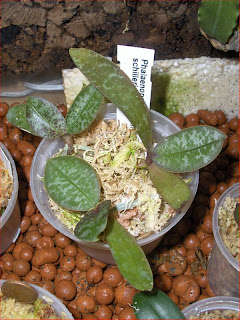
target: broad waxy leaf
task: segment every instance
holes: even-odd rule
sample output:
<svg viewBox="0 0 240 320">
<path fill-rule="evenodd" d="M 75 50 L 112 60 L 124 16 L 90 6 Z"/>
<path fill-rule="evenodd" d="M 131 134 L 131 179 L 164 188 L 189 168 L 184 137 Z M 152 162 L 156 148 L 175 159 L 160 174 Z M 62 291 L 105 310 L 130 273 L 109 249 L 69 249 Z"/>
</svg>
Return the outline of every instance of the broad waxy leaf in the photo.
<svg viewBox="0 0 240 320">
<path fill-rule="evenodd" d="M 154 186 L 162 197 L 171 207 L 175 209 L 179 209 L 182 205 L 185 202 L 190 198 L 191 192 L 188 186 L 179 176 L 174 173 L 169 172 L 162 169 L 154 162 L 148 167 L 150 176 L 152 182 Z"/>
<path fill-rule="evenodd" d="M 95 118 L 100 108 L 103 101 L 103 96 L 95 87 L 90 84 L 81 90 L 75 99 L 66 117 L 66 121 L 67 129 L 68 133 L 74 134 L 79 133 L 83 131 L 88 128 Z"/>
<path fill-rule="evenodd" d="M 203 0 L 199 8 L 198 15 L 198 21 L 201 29 L 209 36 L 219 41 L 224 44 L 228 42 L 229 37 L 232 35 L 234 30 L 237 25 L 237 22 L 239 13 L 238 0 L 219 0 L 211 1 L 207 0 Z"/>
<path fill-rule="evenodd" d="M 132 82 L 128 77 L 118 66 L 108 59 L 97 53 L 88 49 L 83 48 L 69 49 L 70 55 L 75 64 L 88 79 L 98 90 L 121 110 L 129 120 L 137 131 L 145 147 L 150 150 L 152 147 L 152 132 L 149 111 L 145 103 L 140 94 Z"/>
<path fill-rule="evenodd" d="M 215 159 L 222 150 L 222 146 L 226 136 L 223 132 L 213 127 L 201 125 L 188 128 L 180 131 L 167 137 L 158 143 L 158 144 L 154 149 L 154 153 L 152 160 L 158 164 L 163 169 L 168 171 L 182 173 L 197 170 L 207 165 Z"/>
<path fill-rule="evenodd" d="M 27 120 L 26 115 L 26 105 L 25 103 L 23 104 L 16 105 L 10 108 L 9 109 L 6 116 L 8 121 L 13 125 L 17 127 L 34 135 L 36 135 L 36 134 L 30 126 Z"/>
<path fill-rule="evenodd" d="M 30 126 L 37 134 L 43 138 L 48 139 L 54 139 L 58 137 L 62 136 L 67 133 L 66 125 L 64 117 L 55 105 L 44 99 L 35 97 L 28 97 L 26 105 L 26 112 L 27 120 Z"/>
<path fill-rule="evenodd" d="M 185 319 L 184 315 L 173 301 L 168 296 L 168 295 L 161 291 L 155 288 L 150 292 L 140 292 L 136 294 L 133 299 L 133 306 L 135 314 L 137 319 Z"/>
<path fill-rule="evenodd" d="M 145 255 L 141 248 L 138 244 L 136 240 L 112 215 L 109 215 L 107 226 L 105 232 L 106 240 L 110 247 L 111 252 L 116 263 L 121 273 L 128 282 L 134 287 L 139 290 L 151 290 L 153 286 L 153 277 L 152 273 L 151 268 Z"/>
<path fill-rule="evenodd" d="M 82 159 L 74 156 L 61 156 L 48 159 L 46 165 L 44 173 L 44 185 L 47 192 L 52 199 L 60 206 L 67 209 L 78 211 L 87 211 L 96 206 L 100 198 L 100 185 L 98 177 L 92 166 Z"/>
<path fill-rule="evenodd" d="M 80 240 L 87 241 L 98 241 L 99 239 L 98 237 L 100 233 L 104 231 L 106 227 L 108 218 L 108 213 L 111 205 L 111 201 L 109 200 L 105 200 L 97 205 L 97 207 L 92 209 L 86 213 L 84 217 L 78 222 L 75 228 L 74 233 Z"/>
</svg>

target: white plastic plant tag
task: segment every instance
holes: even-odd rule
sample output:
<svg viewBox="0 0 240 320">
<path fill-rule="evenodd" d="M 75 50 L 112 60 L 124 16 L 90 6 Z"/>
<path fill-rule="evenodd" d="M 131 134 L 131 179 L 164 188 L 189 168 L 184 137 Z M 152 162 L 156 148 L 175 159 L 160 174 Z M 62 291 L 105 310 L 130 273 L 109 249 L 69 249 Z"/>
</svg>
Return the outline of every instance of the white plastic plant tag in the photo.
<svg viewBox="0 0 240 320">
<path fill-rule="evenodd" d="M 119 61 L 121 70 L 125 72 L 134 84 L 140 93 L 146 104 L 150 109 L 151 93 L 152 86 L 151 79 L 151 70 L 154 62 L 154 58 L 155 50 L 137 47 L 118 45 L 117 48 L 117 60 Z M 121 125 L 121 123 L 127 123 L 130 127 L 131 125 L 129 121 L 121 111 L 117 108 L 117 119 Z"/>
</svg>

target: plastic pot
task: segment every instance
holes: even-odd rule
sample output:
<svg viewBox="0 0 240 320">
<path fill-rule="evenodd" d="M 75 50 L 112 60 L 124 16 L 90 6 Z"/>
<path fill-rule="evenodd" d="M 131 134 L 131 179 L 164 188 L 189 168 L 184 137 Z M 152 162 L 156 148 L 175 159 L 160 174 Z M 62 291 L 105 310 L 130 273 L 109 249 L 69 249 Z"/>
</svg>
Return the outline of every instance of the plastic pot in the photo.
<svg viewBox="0 0 240 320">
<path fill-rule="evenodd" d="M 225 199 L 229 196 L 234 198 L 239 196 L 239 183 L 237 183 L 228 188 L 221 196 L 218 200 L 215 206 L 213 214 L 213 223 L 214 245 L 210 255 L 208 267 L 208 276 L 209 284 L 214 294 L 220 296 L 228 296 L 239 297 L 239 265 L 238 261 L 234 258 L 225 245 L 220 234 L 219 229 L 218 221 L 219 215 L 219 208 L 223 206 Z"/>
<path fill-rule="evenodd" d="M 0 247 L 0 254 L 2 254 L 17 238 L 20 232 L 21 215 L 18 200 L 18 190 L 19 186 L 17 173 L 15 163 L 11 155 L 4 145 L 0 142 L 0 158 L 5 164 L 9 172 L 13 178 L 13 189 L 12 193 L 11 198 L 3 214 L 0 219 L 1 236 Z"/>
<path fill-rule="evenodd" d="M 38 147 L 32 162 L 30 182 L 33 198 L 39 210 L 48 222 L 56 228 L 60 232 L 64 234 L 79 244 L 85 252 L 96 259 L 109 264 L 115 264 L 108 245 L 106 243 L 98 242 L 85 242 L 81 241 L 70 232 L 59 220 L 52 211 L 48 203 L 48 196 L 39 177 L 43 177 L 46 160 L 54 155 L 58 150 L 64 146 L 64 141 L 60 138 L 53 141 L 47 140 L 43 140 Z M 190 186 L 191 190 L 191 197 L 170 221 L 161 232 L 156 233 L 138 241 L 139 244 L 147 255 L 159 244 L 164 234 L 170 230 L 184 216 L 191 204 L 197 191 L 199 177 L 198 170 L 185 175 L 186 178 L 191 178 Z M 152 110 L 150 112 L 153 125 L 153 132 L 154 138 L 158 141 L 162 138 L 180 130 L 170 119 Z M 100 115 L 105 119 L 116 119 L 116 107 L 112 104 L 106 104 L 101 110 Z"/>
<path fill-rule="evenodd" d="M 45 302 L 49 304 L 49 302 L 54 309 L 58 317 L 58 319 L 75 319 L 63 303 L 55 296 L 48 291 L 36 285 L 29 283 L 28 284 L 35 289 L 38 294 L 38 298 L 40 298 Z M 2 286 L 2 284 L 7 280 L 0 280 L 0 286 Z"/>
<path fill-rule="evenodd" d="M 217 310 L 221 311 L 228 310 L 239 312 L 239 301 L 237 298 L 233 297 L 217 296 L 219 297 L 213 297 L 204 299 L 194 303 L 190 305 L 184 309 L 182 311 L 186 319 L 192 318 L 193 319 L 197 319 L 195 318 L 201 319 L 201 314 L 204 314 L 205 312 L 209 312 Z M 205 318 L 203 317 L 202 317 L 203 320 Z"/>
</svg>

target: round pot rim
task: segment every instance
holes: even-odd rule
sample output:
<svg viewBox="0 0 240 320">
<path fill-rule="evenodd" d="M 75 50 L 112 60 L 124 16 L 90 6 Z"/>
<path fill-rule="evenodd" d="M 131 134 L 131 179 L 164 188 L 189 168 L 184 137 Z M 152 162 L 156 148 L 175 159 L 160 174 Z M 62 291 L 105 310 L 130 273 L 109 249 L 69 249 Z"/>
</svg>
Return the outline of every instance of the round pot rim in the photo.
<svg viewBox="0 0 240 320">
<path fill-rule="evenodd" d="M 223 192 L 217 201 L 214 208 L 213 215 L 213 232 L 215 241 L 219 249 L 223 255 L 227 260 L 235 269 L 239 271 L 239 262 L 234 258 L 225 245 L 220 234 L 218 222 L 219 212 L 219 207 L 223 206 L 224 201 L 227 196 L 231 196 L 230 193 L 234 193 L 238 191 L 238 196 L 239 194 L 239 183 L 236 183 Z"/>
<path fill-rule="evenodd" d="M 177 218 L 175 218 L 174 223 L 168 222 L 165 228 L 163 228 L 160 232 L 152 234 L 143 239 L 137 240 L 138 244 L 141 246 L 147 245 L 149 243 L 160 238 L 178 223 L 183 216 L 185 215 L 191 204 L 196 194 L 199 178 L 199 171 L 195 170 L 190 173 L 195 174 L 195 179 L 197 179 L 197 183 L 195 187 L 195 190 L 191 192 L 191 196 L 188 202 L 184 204 L 181 210 L 185 210 L 179 214 Z M 98 241 L 100 242 L 86 242 L 78 239 L 74 234 L 68 235 L 62 230 L 59 232 L 62 232 L 73 240 L 80 244 L 88 246 L 94 248 L 98 248 L 104 250 L 109 250 L 109 244 Z M 34 183 L 33 171 L 36 160 L 40 149 L 42 145 L 50 140 L 43 139 L 40 143 L 34 155 L 31 169 L 30 180 L 30 184 L 34 200 L 37 196 L 35 192 L 35 188 L 33 187 Z M 164 120 L 169 122 L 174 128 L 175 132 L 180 131 L 180 129 L 175 123 L 165 116 L 159 113 L 154 110 L 150 110 L 150 115 L 154 116 L 162 117 Z M 111 103 L 107 103 L 105 107 L 112 107 L 117 108 Z M 53 140 L 54 141 L 63 140 L 60 138 Z M 52 221 L 51 225 L 54 222 Z"/>
<path fill-rule="evenodd" d="M 227 309 L 239 311 L 239 299 L 235 297 L 223 296 L 215 296 L 217 297 L 212 297 L 201 300 L 194 303 L 188 306 L 182 310 L 183 314 L 187 316 L 189 316 L 190 311 L 193 311 L 193 314 L 218 309 Z"/>
<path fill-rule="evenodd" d="M 3 214 L 0 218 L 0 228 L 2 229 L 7 221 L 8 221 L 9 217 L 11 214 L 15 206 L 18 196 L 18 191 L 19 187 L 18 176 L 16 169 L 15 163 L 10 153 L 6 147 L 0 142 L 0 147 L 10 162 L 12 171 L 13 181 L 13 188 L 10 200 L 8 204 L 6 209 Z"/>
</svg>

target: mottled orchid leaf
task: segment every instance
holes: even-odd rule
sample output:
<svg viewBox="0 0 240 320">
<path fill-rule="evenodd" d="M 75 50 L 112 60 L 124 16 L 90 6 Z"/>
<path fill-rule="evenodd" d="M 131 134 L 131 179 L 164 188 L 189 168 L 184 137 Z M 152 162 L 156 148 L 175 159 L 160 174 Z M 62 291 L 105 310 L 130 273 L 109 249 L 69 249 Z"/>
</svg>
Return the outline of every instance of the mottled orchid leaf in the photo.
<svg viewBox="0 0 240 320">
<path fill-rule="evenodd" d="M 43 138 L 48 139 L 54 139 L 58 137 L 62 136 L 67 133 L 65 119 L 62 114 L 55 105 L 46 100 L 42 98 L 32 97 L 28 97 L 26 105 L 26 114 L 27 120 L 30 126 L 37 134 Z"/>
<path fill-rule="evenodd" d="M 133 308 L 137 319 L 185 319 L 183 314 L 178 307 L 172 300 L 169 296 L 160 290 L 154 289 L 150 292 L 140 292 L 136 294 L 133 299 Z"/>
<path fill-rule="evenodd" d="M 97 205 L 96 207 L 88 211 L 85 215 L 77 224 L 75 228 L 74 233 L 76 237 L 83 241 L 98 241 L 99 239 L 98 237 L 100 233 L 104 231 L 106 227 L 108 218 L 108 213 L 111 206 L 111 201 L 109 200 L 105 200 Z"/>
<path fill-rule="evenodd" d="M 15 105 L 12 107 L 10 107 L 8 111 L 6 116 L 9 123 L 10 123 L 14 126 L 20 128 L 20 129 L 28 132 L 34 135 L 37 135 L 34 131 L 30 126 L 27 120 L 26 115 L 26 105 L 24 102 L 23 104 Z"/>
<path fill-rule="evenodd" d="M 152 290 L 153 286 L 153 277 L 152 273 L 151 268 L 145 255 L 142 249 L 138 244 L 136 240 L 110 213 L 108 220 L 107 226 L 105 232 L 106 240 L 110 247 L 111 252 L 116 263 L 121 273 L 126 280 L 134 287 L 139 290 Z"/>
<path fill-rule="evenodd" d="M 239 203 L 237 203 L 234 213 L 234 218 L 237 224 L 239 225 Z"/>
<path fill-rule="evenodd" d="M 157 164 L 153 162 L 150 166 L 148 166 L 150 177 L 152 182 L 154 186 L 162 197 L 171 207 L 175 209 L 179 209 L 189 198 L 191 194 L 190 188 L 188 186 L 179 176 L 174 173 L 166 171 L 160 168 Z"/>
<path fill-rule="evenodd" d="M 103 96 L 95 87 L 90 84 L 82 89 L 75 99 L 66 117 L 66 121 L 67 129 L 68 133 L 74 134 L 79 133 L 83 131 L 88 128 L 95 118 L 100 108 L 103 101 Z"/>
<path fill-rule="evenodd" d="M 197 170 L 207 165 L 215 159 L 221 151 L 226 135 L 221 131 L 213 127 L 201 125 L 192 127 L 182 130 L 167 137 L 162 140 L 155 146 L 152 160 L 158 164 L 163 169 L 168 171 L 182 173 Z"/>
<path fill-rule="evenodd" d="M 97 53 L 88 49 L 82 48 L 75 48 L 69 50 L 70 55 L 75 64 L 88 79 L 101 93 L 118 107 L 126 116 L 137 131 L 145 147 L 150 151 L 152 147 L 152 131 L 149 111 L 145 103 L 137 89 L 129 78 L 118 66 L 108 59 Z"/>
<path fill-rule="evenodd" d="M 239 9 L 239 0 L 218 0 L 212 1 L 206 0 L 202 0 L 198 12 L 198 20 L 200 28 L 209 36 L 219 41 L 224 44 L 226 44 L 233 33 L 238 23 Z"/>
<path fill-rule="evenodd" d="M 50 198 L 60 206 L 67 209 L 78 211 L 87 211 L 96 206 L 100 199 L 100 185 L 98 177 L 92 166 L 82 159 L 74 156 L 61 156 L 48 159 L 46 165 L 44 173 L 44 186 Z"/>
</svg>

